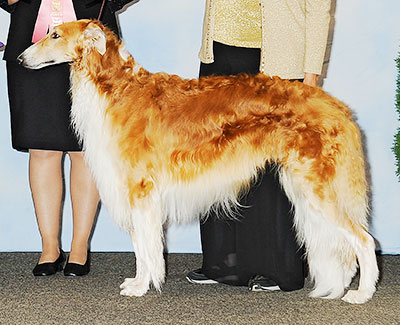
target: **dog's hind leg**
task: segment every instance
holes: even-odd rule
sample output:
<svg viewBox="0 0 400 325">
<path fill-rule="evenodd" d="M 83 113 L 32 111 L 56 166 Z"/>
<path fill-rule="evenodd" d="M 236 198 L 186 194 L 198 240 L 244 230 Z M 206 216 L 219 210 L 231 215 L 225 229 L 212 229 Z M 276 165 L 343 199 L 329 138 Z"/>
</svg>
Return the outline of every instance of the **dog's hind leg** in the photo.
<svg viewBox="0 0 400 325">
<path fill-rule="evenodd" d="M 281 174 L 281 182 L 295 207 L 295 226 L 300 243 L 305 245 L 311 277 L 315 284 L 314 290 L 310 293 L 312 297 L 337 298 L 342 296 L 345 288 L 349 285 L 356 271 L 357 259 L 360 269 L 360 282 L 358 290 L 348 292 L 343 300 L 352 303 L 363 303 L 370 299 L 375 291 L 375 285 L 379 274 L 376 261 L 373 238 L 365 229 L 363 224 L 366 219 L 367 209 L 363 196 L 354 191 L 346 196 L 337 193 L 325 194 L 325 200 L 314 193 L 314 186 L 303 177 L 299 176 L 294 173 L 290 174 L 282 169 Z M 335 200 L 329 199 L 329 197 L 337 198 Z"/>
<path fill-rule="evenodd" d="M 344 289 L 349 286 L 356 271 L 356 259 L 352 248 L 348 243 L 338 227 L 330 222 L 321 222 L 319 230 L 323 227 L 329 227 L 319 234 L 326 237 L 317 239 L 306 239 L 307 254 L 311 277 L 314 282 L 314 288 L 310 294 L 311 297 L 319 297 L 327 299 L 333 299 L 342 297 L 344 293 Z M 317 231 L 318 227 L 314 227 L 312 231 Z"/>
<path fill-rule="evenodd" d="M 375 291 L 375 287 L 379 274 L 375 252 L 375 243 L 373 237 L 364 229 L 360 226 L 354 233 L 346 232 L 346 237 L 356 253 L 360 270 L 360 275 L 359 286 L 357 290 L 349 290 L 342 299 L 347 302 L 359 304 L 364 303 L 370 299 L 371 299 Z"/>
<path fill-rule="evenodd" d="M 308 206 L 305 215 L 303 210 L 295 213 L 296 230 L 305 246 L 311 279 L 313 280 L 314 284 L 313 290 L 310 294 L 311 297 L 319 297 L 329 299 L 333 299 L 342 297 L 346 286 L 348 286 L 355 272 L 355 256 L 351 247 L 348 243 L 338 227 L 324 216 L 323 214 L 312 206 Z M 298 211 L 299 204 L 295 207 Z"/>
<path fill-rule="evenodd" d="M 342 231 L 331 219 L 327 217 L 327 211 L 323 211 L 330 206 L 324 206 L 320 199 L 314 194 L 312 185 L 303 178 L 293 173 L 289 173 L 282 169 L 280 172 L 280 181 L 295 208 L 295 215 L 294 220 L 297 237 L 299 243 L 305 246 L 307 258 L 309 266 L 310 276 L 314 283 L 314 288 L 310 295 L 312 297 L 321 297 L 331 299 L 338 298 L 343 296 L 344 290 L 349 284 L 356 270 L 355 259 L 355 255 L 351 246 L 346 239 Z"/>
<path fill-rule="evenodd" d="M 148 290 L 151 282 L 157 290 L 160 291 L 165 278 L 165 264 L 163 254 L 164 247 L 163 238 L 163 221 L 159 205 L 148 197 L 145 197 L 137 206 L 141 208 L 135 208 L 132 214 L 134 231 L 132 234 L 132 238 L 136 259 L 136 274 L 135 278 L 127 278 L 121 285 L 121 295 L 130 296 L 143 296 Z"/>
</svg>

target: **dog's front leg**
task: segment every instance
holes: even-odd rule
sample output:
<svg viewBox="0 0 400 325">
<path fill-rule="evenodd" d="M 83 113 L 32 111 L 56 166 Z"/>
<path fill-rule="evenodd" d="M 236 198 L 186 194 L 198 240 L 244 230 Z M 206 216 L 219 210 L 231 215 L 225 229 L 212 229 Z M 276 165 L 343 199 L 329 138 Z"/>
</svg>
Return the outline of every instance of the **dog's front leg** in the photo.
<svg viewBox="0 0 400 325">
<path fill-rule="evenodd" d="M 138 252 L 137 246 L 135 240 L 134 233 L 132 230 L 131 234 L 131 238 L 135 254 L 136 264 L 136 274 L 135 278 L 126 278 L 120 286 L 121 290 L 120 294 L 127 296 L 141 296 L 145 295 L 149 288 L 150 280 L 150 273 L 146 270 L 145 263 L 140 259 L 140 255 Z"/>
<path fill-rule="evenodd" d="M 153 205 L 145 205 L 145 209 L 135 209 L 133 214 L 134 236 L 132 233 L 132 238 L 136 259 L 136 274 L 135 278 L 127 278 L 121 285 L 121 295 L 130 296 L 143 296 L 148 290 L 151 282 L 159 292 L 164 281 L 165 275 L 165 266 L 163 254 L 164 245 L 163 244 L 163 235 L 162 218 L 160 210 Z"/>
</svg>

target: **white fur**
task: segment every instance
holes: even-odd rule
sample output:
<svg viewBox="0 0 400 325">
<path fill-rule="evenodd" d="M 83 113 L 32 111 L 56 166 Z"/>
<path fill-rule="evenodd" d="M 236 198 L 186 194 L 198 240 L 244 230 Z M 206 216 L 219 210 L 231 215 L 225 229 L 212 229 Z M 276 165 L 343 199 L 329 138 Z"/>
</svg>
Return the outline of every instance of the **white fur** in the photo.
<svg viewBox="0 0 400 325">
<path fill-rule="evenodd" d="M 176 223 L 183 223 L 192 221 L 206 216 L 211 209 L 220 209 L 224 215 L 234 218 L 236 214 L 237 207 L 239 206 L 238 197 L 243 187 L 247 185 L 257 174 L 257 167 L 254 168 L 233 171 L 230 178 L 226 177 L 226 173 L 218 173 L 218 167 L 213 171 L 200 176 L 189 183 L 185 183 L 161 182 L 160 190 L 163 210 L 166 219 L 171 222 Z M 228 169 L 230 165 L 223 168 Z"/>
<path fill-rule="evenodd" d="M 116 143 L 117 139 L 113 138 L 109 123 L 105 118 L 104 111 L 108 104 L 104 96 L 100 95 L 94 85 L 86 75 L 78 74 L 72 70 L 71 75 L 71 84 L 72 102 L 71 117 L 72 123 L 80 140 L 84 146 L 85 158 L 92 171 L 94 177 L 103 203 L 109 211 L 116 223 L 122 228 L 128 232 L 132 230 L 131 210 L 128 198 L 128 189 L 123 179 L 121 171 L 123 170 L 122 162 L 118 159 L 119 155 L 117 151 Z"/>
</svg>

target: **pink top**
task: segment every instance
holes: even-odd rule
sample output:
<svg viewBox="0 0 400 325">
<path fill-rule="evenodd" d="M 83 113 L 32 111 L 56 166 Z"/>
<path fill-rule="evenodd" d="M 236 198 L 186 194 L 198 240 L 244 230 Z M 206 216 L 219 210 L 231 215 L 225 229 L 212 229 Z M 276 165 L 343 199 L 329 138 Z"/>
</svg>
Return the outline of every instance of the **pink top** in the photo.
<svg viewBox="0 0 400 325">
<path fill-rule="evenodd" d="M 77 20 L 72 0 L 42 0 L 39 10 L 35 26 L 32 40 L 33 44 L 37 42 L 45 36 L 49 30 L 50 30 L 55 26 L 59 25 L 63 23 Z"/>
</svg>

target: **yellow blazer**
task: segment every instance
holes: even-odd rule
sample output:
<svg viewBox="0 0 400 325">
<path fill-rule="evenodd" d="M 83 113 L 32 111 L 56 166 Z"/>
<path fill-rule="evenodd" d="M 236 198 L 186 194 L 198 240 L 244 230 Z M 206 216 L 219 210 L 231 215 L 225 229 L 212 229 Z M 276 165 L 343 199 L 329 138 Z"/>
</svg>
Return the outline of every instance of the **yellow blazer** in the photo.
<svg viewBox="0 0 400 325">
<path fill-rule="evenodd" d="M 305 72 L 317 74 L 321 73 L 326 47 L 329 28 L 331 0 L 259 0 L 262 20 L 262 39 L 260 71 L 272 76 L 276 75 L 286 79 L 303 79 Z M 214 0 L 206 0 L 206 5 L 204 19 L 202 44 L 199 55 L 200 60 L 204 63 L 210 63 L 214 62 L 213 53 L 213 35 L 215 15 Z"/>
</svg>

